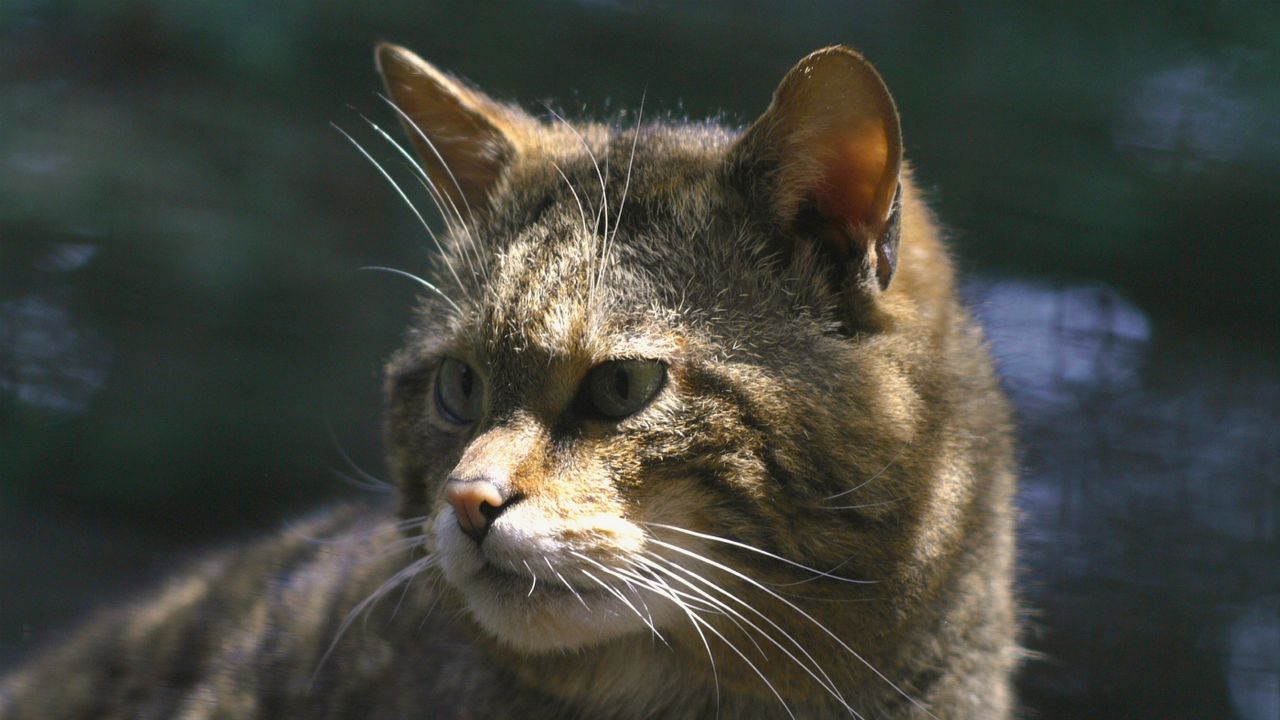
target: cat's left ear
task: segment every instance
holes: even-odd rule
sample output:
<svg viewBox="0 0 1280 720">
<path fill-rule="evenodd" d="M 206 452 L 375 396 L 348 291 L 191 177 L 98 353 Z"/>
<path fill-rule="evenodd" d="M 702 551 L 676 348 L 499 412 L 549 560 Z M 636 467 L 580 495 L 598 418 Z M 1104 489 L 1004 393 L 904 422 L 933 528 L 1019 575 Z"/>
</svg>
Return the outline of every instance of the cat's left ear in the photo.
<svg viewBox="0 0 1280 720">
<path fill-rule="evenodd" d="M 484 208 L 495 189 L 521 154 L 535 123 L 520 110 L 498 102 L 442 72 L 409 50 L 389 43 L 380 43 L 375 50 L 375 60 L 391 100 L 399 110 L 401 122 L 433 184 L 459 207 Z"/>
<path fill-rule="evenodd" d="M 764 201 L 773 220 L 787 233 L 809 236 L 842 267 L 852 266 L 856 283 L 870 290 L 887 288 L 896 268 L 899 230 L 899 177 L 903 161 L 898 112 L 885 84 L 870 63 L 848 47 L 834 46 L 810 54 L 789 72 L 775 92 L 771 106 L 742 136 L 730 153 L 730 171 L 745 182 L 752 200 Z"/>
</svg>

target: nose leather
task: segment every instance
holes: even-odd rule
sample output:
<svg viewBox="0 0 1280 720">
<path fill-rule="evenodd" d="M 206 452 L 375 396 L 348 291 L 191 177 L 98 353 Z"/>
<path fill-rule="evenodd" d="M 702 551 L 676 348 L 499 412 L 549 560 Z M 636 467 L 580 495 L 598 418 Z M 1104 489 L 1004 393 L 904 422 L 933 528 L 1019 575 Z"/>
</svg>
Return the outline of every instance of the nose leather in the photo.
<svg viewBox="0 0 1280 720">
<path fill-rule="evenodd" d="M 450 480 L 446 487 L 446 499 L 451 506 L 462 530 L 477 543 L 482 542 L 491 524 L 512 501 L 505 497 L 496 484 L 484 479 L 467 481 Z"/>
</svg>

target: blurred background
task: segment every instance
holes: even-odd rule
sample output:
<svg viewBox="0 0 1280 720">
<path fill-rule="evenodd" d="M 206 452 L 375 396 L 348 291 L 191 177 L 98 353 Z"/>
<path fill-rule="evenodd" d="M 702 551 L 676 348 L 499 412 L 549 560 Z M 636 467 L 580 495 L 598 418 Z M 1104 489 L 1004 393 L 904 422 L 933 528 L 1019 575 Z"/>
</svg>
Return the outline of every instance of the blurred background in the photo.
<svg viewBox="0 0 1280 720">
<path fill-rule="evenodd" d="M 378 99 L 370 47 L 379 38 L 401 42 L 500 97 L 602 118 L 645 101 L 649 111 L 744 124 L 762 110 L 781 75 L 807 51 L 838 41 L 860 48 L 879 66 L 900 103 L 907 151 L 951 234 L 972 302 L 987 325 L 1005 382 L 1019 409 L 1023 460 L 1021 584 L 1031 620 L 1026 644 L 1037 654 L 1018 681 L 1031 718 L 1280 718 L 1280 47 L 1280 3 L 1056 4 L 661 2 L 530 0 L 493 4 L 454 0 L 386 3 L 9 0 L 0 1 L 0 671 L 78 616 L 165 574 L 179 558 L 259 532 L 356 490 L 339 479 L 354 464 L 381 476 L 379 369 L 407 320 L 413 283 L 354 269 L 367 264 L 423 269 L 428 243 L 392 190 L 329 123 L 351 130 L 379 159 L 396 160 L 356 113 L 395 126 Z"/>
</svg>

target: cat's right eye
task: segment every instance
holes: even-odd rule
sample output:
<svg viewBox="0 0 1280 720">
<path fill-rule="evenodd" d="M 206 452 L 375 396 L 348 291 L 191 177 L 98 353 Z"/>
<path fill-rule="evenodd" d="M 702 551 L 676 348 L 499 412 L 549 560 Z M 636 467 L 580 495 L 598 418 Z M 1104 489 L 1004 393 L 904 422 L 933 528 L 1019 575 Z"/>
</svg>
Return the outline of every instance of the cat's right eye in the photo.
<svg viewBox="0 0 1280 720">
<path fill-rule="evenodd" d="M 435 392 L 436 402 L 440 415 L 450 422 L 461 425 L 473 422 L 479 418 L 483 410 L 484 393 L 483 382 L 476 372 L 467 364 L 453 358 L 445 358 L 437 373 Z"/>
</svg>

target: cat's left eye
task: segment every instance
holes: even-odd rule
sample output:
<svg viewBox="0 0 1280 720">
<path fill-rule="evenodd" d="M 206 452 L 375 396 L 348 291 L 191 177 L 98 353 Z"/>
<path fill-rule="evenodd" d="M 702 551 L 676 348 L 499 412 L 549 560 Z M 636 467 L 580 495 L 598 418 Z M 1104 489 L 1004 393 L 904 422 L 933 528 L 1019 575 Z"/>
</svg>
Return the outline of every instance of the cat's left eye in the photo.
<svg viewBox="0 0 1280 720">
<path fill-rule="evenodd" d="M 666 376 L 666 365 L 660 362 L 644 360 L 619 360 L 604 363 L 591 370 L 584 384 L 582 400 L 594 414 L 611 419 L 618 419 L 634 413 L 649 403 L 661 388 Z"/>
</svg>

